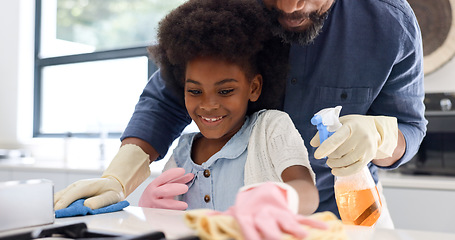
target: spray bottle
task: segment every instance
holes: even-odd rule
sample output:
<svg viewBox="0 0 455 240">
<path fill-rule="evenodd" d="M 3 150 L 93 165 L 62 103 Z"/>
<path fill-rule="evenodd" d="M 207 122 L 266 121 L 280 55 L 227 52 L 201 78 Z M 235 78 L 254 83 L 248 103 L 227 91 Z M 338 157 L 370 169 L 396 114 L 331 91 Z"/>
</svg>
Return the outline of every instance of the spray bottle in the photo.
<svg viewBox="0 0 455 240">
<path fill-rule="evenodd" d="M 379 194 L 376 186 L 369 170 L 366 165 L 360 172 L 347 176 L 339 177 L 335 176 L 335 182 L 334 187 L 336 200 L 339 212 L 343 223 L 351 225 L 372 226 L 376 223 L 381 213 L 382 206 Z M 321 143 L 329 137 L 343 125 L 339 121 L 339 116 L 342 106 L 336 106 L 338 107 L 324 109 L 315 114 L 311 121 L 313 125 L 317 126 Z"/>
</svg>

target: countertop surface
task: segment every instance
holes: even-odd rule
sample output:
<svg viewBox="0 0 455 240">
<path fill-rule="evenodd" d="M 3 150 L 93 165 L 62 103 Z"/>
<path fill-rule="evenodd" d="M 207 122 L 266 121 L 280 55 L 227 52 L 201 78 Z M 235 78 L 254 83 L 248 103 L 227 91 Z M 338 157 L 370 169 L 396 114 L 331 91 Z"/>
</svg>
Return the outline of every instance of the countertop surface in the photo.
<svg viewBox="0 0 455 240">
<path fill-rule="evenodd" d="M 109 163 L 105 161 L 82 161 L 84 162 L 73 161 L 69 162 L 53 160 L 38 160 L 34 158 L 16 158 L 14 159 L 0 159 L 0 169 L 7 170 L 16 170 L 35 171 L 58 172 L 70 172 L 93 173 L 99 173 L 100 177 L 104 169 Z"/>
<path fill-rule="evenodd" d="M 111 160 L 99 161 L 86 161 L 67 161 L 69 162 L 54 160 L 47 160 L 31 158 L 17 158 L 15 159 L 0 159 L 0 170 L 26 171 L 49 172 L 57 172 L 76 173 L 97 174 L 101 176 L 104 170 L 109 164 Z M 165 161 L 159 161 L 150 165 L 152 175 L 156 176 L 160 174 L 163 167 L 164 167 Z"/>
<path fill-rule="evenodd" d="M 84 173 L 97 174 L 101 176 L 104 168 L 108 166 L 109 162 L 92 161 L 86 162 L 72 162 L 66 163 L 63 161 L 54 161 L 36 160 L 32 158 L 23 158 L 21 159 L 0 159 L 0 170 L 13 170 L 31 171 L 54 172 L 65 172 Z M 451 190 L 455 191 L 455 176 L 418 175 L 407 175 L 399 173 L 395 171 L 391 171 L 379 170 L 379 178 L 384 187 L 425 189 L 446 190 Z M 153 176 L 159 175 L 164 164 L 165 163 L 161 161 L 156 163 L 151 163 L 150 168 Z"/>
<path fill-rule="evenodd" d="M 379 173 L 379 179 L 384 187 L 397 188 L 427 189 L 440 190 L 444 190 L 455 191 L 455 177 L 453 176 L 424 175 L 411 175 L 399 173 L 395 171 L 387 171 L 381 170 Z"/>
<path fill-rule="evenodd" d="M 183 212 L 170 210 L 143 208 L 130 206 L 118 212 L 96 215 L 56 219 L 54 224 L 45 226 L 48 227 L 84 222 L 87 224 L 89 231 L 95 231 L 108 232 L 117 234 L 140 235 L 155 231 L 160 231 L 164 233 L 167 239 L 175 239 L 193 236 L 194 232 L 185 225 L 183 221 Z M 430 239 L 447 240 L 455 240 L 455 234 L 395 229 L 394 230 L 388 229 L 372 228 L 353 226 L 345 226 L 346 232 L 350 239 L 355 240 L 426 240 Z M 10 232 L 6 234 L 0 232 L 0 236 L 23 231 L 30 231 L 30 229 L 22 229 Z"/>
</svg>

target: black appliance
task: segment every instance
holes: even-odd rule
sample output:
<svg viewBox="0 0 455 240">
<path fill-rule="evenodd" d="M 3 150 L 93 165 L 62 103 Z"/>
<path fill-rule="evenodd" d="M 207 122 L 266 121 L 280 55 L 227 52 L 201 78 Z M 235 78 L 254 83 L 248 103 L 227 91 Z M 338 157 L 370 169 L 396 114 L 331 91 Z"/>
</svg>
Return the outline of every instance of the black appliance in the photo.
<svg viewBox="0 0 455 240">
<path fill-rule="evenodd" d="M 164 233 L 158 231 L 136 236 L 122 235 L 107 232 L 95 231 L 90 231 L 84 222 L 79 223 L 57 226 L 45 227 L 36 229 L 32 231 L 14 234 L 0 237 L 0 240 L 21 240 L 44 239 L 67 239 L 102 240 L 100 239 L 107 240 L 166 240 Z M 195 236 L 188 236 L 188 237 L 177 239 L 178 240 L 199 240 L 199 237 Z"/>
<path fill-rule="evenodd" d="M 425 95 L 425 104 L 426 108 L 425 115 L 428 121 L 426 137 L 423 140 L 418 152 L 412 160 L 398 169 L 398 171 L 407 174 L 445 175 L 450 175 L 455 176 L 455 93 L 430 93 Z"/>
</svg>

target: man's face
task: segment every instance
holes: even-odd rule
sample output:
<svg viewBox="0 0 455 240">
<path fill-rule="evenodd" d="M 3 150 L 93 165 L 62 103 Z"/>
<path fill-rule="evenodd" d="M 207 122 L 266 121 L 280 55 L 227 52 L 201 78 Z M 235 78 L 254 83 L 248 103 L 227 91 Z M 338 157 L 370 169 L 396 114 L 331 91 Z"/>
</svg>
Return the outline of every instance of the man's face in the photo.
<svg viewBox="0 0 455 240">
<path fill-rule="evenodd" d="M 336 0 L 263 0 L 266 7 L 270 12 L 271 16 L 274 20 L 274 25 L 272 30 L 274 34 L 282 37 L 285 42 L 297 42 L 303 45 L 310 44 L 319 33 L 323 26 L 324 21 L 328 15 L 328 11 L 334 2 Z"/>
</svg>

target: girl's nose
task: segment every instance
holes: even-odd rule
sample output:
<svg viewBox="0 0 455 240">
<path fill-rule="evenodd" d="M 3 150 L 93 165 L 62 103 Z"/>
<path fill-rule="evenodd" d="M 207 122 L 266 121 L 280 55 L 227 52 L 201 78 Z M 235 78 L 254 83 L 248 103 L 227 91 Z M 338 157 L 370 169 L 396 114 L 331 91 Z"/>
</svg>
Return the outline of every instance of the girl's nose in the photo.
<svg viewBox="0 0 455 240">
<path fill-rule="evenodd" d="M 217 109 L 221 106 L 220 105 L 216 99 L 215 97 L 205 96 L 202 100 L 200 104 L 200 108 L 205 111 L 212 111 Z"/>
<path fill-rule="evenodd" d="M 298 11 L 302 9 L 305 3 L 305 1 L 303 0 L 277 0 L 277 8 L 282 11 L 286 13 L 292 13 Z"/>
</svg>

